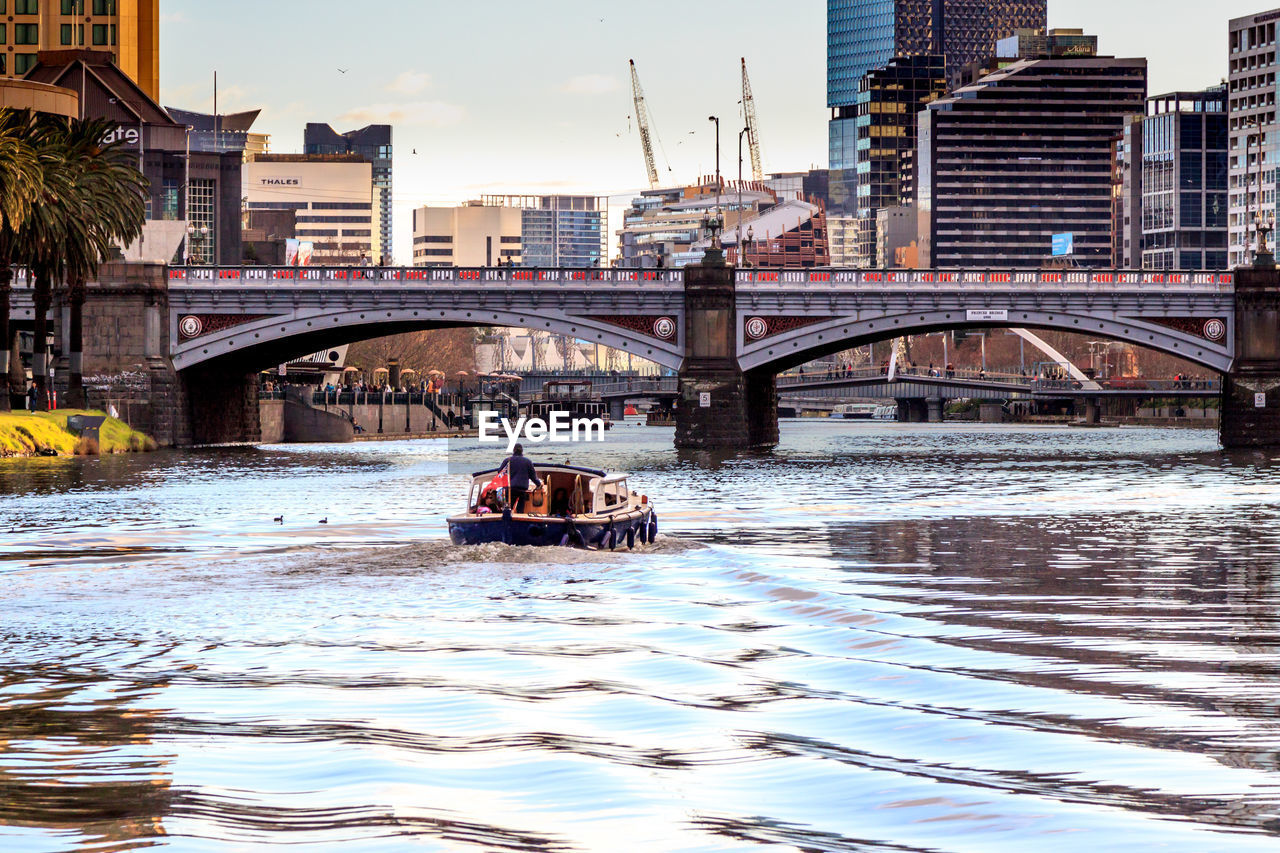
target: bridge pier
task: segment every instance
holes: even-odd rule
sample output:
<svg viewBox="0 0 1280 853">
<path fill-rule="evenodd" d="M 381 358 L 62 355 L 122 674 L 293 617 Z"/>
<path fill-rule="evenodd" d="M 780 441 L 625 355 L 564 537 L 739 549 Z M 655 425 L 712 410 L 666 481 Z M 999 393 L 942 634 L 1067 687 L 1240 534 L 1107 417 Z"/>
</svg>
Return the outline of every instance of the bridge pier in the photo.
<svg viewBox="0 0 1280 853">
<path fill-rule="evenodd" d="M 1223 377 L 1220 424 L 1220 440 L 1225 449 L 1280 446 L 1280 274 L 1275 265 L 1274 256 L 1264 248 L 1258 252 L 1254 266 L 1236 270 L 1235 335 L 1236 349 L 1231 371 Z"/>
<path fill-rule="evenodd" d="M 1085 408 L 1084 419 L 1085 423 L 1093 425 L 1101 423 L 1101 399 L 1094 397 L 1090 397 L 1085 399 Z"/>
<path fill-rule="evenodd" d="M 941 423 L 944 419 L 944 407 L 945 401 L 940 397 L 930 397 L 926 398 L 927 416 L 926 421 L 929 423 Z"/>
<path fill-rule="evenodd" d="M 675 444 L 679 448 L 715 450 L 774 447 L 778 443 L 777 396 L 772 372 L 758 371 L 747 374 L 738 366 L 735 270 L 725 264 L 719 250 L 709 250 L 702 264 L 685 267 L 685 357 L 680 369 Z"/>
<path fill-rule="evenodd" d="M 612 421 L 617 422 L 623 421 L 625 417 L 626 400 L 622 398 L 610 400 L 609 404 L 610 408 L 610 417 Z"/>
<path fill-rule="evenodd" d="M 922 423 L 929 422 L 929 411 L 926 399 L 916 398 L 903 398 L 896 400 L 898 411 L 898 421 L 905 423 Z M 941 407 L 939 402 L 939 422 L 941 419 Z"/>
</svg>

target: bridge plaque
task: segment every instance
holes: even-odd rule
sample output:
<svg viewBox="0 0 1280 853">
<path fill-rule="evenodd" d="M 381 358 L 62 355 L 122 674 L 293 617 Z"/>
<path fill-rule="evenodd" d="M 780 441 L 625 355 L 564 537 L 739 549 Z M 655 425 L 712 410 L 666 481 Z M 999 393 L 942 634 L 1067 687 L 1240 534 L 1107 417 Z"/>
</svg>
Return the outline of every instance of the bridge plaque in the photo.
<svg viewBox="0 0 1280 853">
<path fill-rule="evenodd" d="M 1008 309 L 970 309 L 966 311 L 966 321 L 971 322 L 998 321 L 1008 321 Z"/>
</svg>

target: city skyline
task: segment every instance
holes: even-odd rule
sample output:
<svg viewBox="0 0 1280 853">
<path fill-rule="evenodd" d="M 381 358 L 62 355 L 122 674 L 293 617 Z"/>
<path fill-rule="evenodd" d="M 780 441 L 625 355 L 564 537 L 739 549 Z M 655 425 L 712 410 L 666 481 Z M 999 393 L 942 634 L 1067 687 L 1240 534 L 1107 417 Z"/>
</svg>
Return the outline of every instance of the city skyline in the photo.
<svg viewBox="0 0 1280 853">
<path fill-rule="evenodd" d="M 811 0 L 778 17 L 775 4 L 745 0 L 729 18 L 713 9 L 657 0 L 640 8 L 617 4 L 584 5 L 554 0 L 534 5 L 500 0 L 481 6 L 445 7 L 391 0 L 369 29 L 331 26 L 347 6 L 319 0 L 303 18 L 284 7 L 231 0 L 216 7 L 172 0 L 163 7 L 161 26 L 161 103 L 189 109 L 213 108 L 213 71 L 219 72 L 219 112 L 263 108 L 255 130 L 271 134 L 272 152 L 299 153 L 306 122 L 325 122 L 346 130 L 381 121 L 394 125 L 396 261 L 408 263 L 412 208 L 453 204 L 488 193 L 590 193 L 610 196 L 615 207 L 646 186 L 626 63 L 634 57 L 662 143 L 656 156 L 663 183 L 683 183 L 714 171 L 715 148 L 708 114 L 721 116 L 721 171 L 728 178 L 736 178 L 740 55 L 747 59 L 760 118 L 766 171 L 793 171 L 827 167 L 825 87 L 826 3 Z M 1099 35 L 1101 53 L 1150 59 L 1150 94 L 1209 86 L 1226 76 L 1227 20 L 1267 9 L 1268 5 L 1233 1 L 1206 8 L 1190 2 L 1167 4 L 1161 17 L 1151 17 L 1149 4 L 1075 0 L 1050 0 L 1049 26 L 1074 26 Z M 217 44 L 216 60 L 180 48 L 189 43 Z"/>
</svg>

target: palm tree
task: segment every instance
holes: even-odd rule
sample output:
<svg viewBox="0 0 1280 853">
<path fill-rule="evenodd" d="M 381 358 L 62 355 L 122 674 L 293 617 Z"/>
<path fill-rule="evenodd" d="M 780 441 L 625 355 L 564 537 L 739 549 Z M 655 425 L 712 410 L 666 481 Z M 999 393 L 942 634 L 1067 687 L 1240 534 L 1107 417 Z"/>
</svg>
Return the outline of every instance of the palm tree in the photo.
<svg viewBox="0 0 1280 853">
<path fill-rule="evenodd" d="M 35 124 L 29 111 L 0 109 L 0 412 L 11 411 L 12 390 L 10 376 L 10 354 L 13 340 L 9 322 L 13 265 L 18 234 L 28 216 L 39 189 L 40 176 L 31 142 Z"/>
<path fill-rule="evenodd" d="M 105 120 L 69 120 L 51 117 L 39 120 L 33 140 L 41 175 L 40 201 L 32 209 L 17 240 L 24 260 L 34 277 L 35 329 L 33 352 L 33 375 L 36 383 L 38 408 L 48 405 L 47 348 L 47 313 L 52 301 L 52 287 L 55 281 L 66 281 L 70 311 L 69 343 L 71 368 L 67 403 L 82 406 L 82 315 L 85 282 L 94 275 L 114 244 L 133 241 L 142 230 L 147 183 L 117 142 L 106 146 L 102 142 L 113 126 Z"/>
<path fill-rule="evenodd" d="M 127 246 L 141 234 L 145 219 L 145 202 L 149 184 L 136 167 L 134 157 L 115 143 L 106 146 L 101 142 L 114 127 L 106 120 L 71 121 L 58 141 L 66 167 L 75 177 L 68 210 L 78 211 L 83 218 L 67 223 L 66 264 L 65 270 L 69 308 L 69 376 L 67 400 L 69 406 L 81 408 L 85 404 L 82 369 L 82 321 L 86 281 L 96 276 L 100 264 L 115 246 Z"/>
</svg>

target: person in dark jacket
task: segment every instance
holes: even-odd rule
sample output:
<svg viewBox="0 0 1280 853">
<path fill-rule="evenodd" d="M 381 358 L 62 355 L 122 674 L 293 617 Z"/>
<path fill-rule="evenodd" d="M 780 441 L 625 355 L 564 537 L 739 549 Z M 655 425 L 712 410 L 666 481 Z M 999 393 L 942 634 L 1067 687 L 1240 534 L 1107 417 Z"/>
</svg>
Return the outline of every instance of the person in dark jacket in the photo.
<svg viewBox="0 0 1280 853">
<path fill-rule="evenodd" d="M 514 445 L 512 455 L 507 458 L 499 469 L 500 474 L 504 469 L 508 475 L 510 495 L 510 503 L 513 513 L 523 513 L 529 497 L 529 486 L 531 482 L 538 487 L 542 487 L 542 481 L 538 478 L 534 464 L 524 456 L 522 444 L 518 443 Z"/>
</svg>

